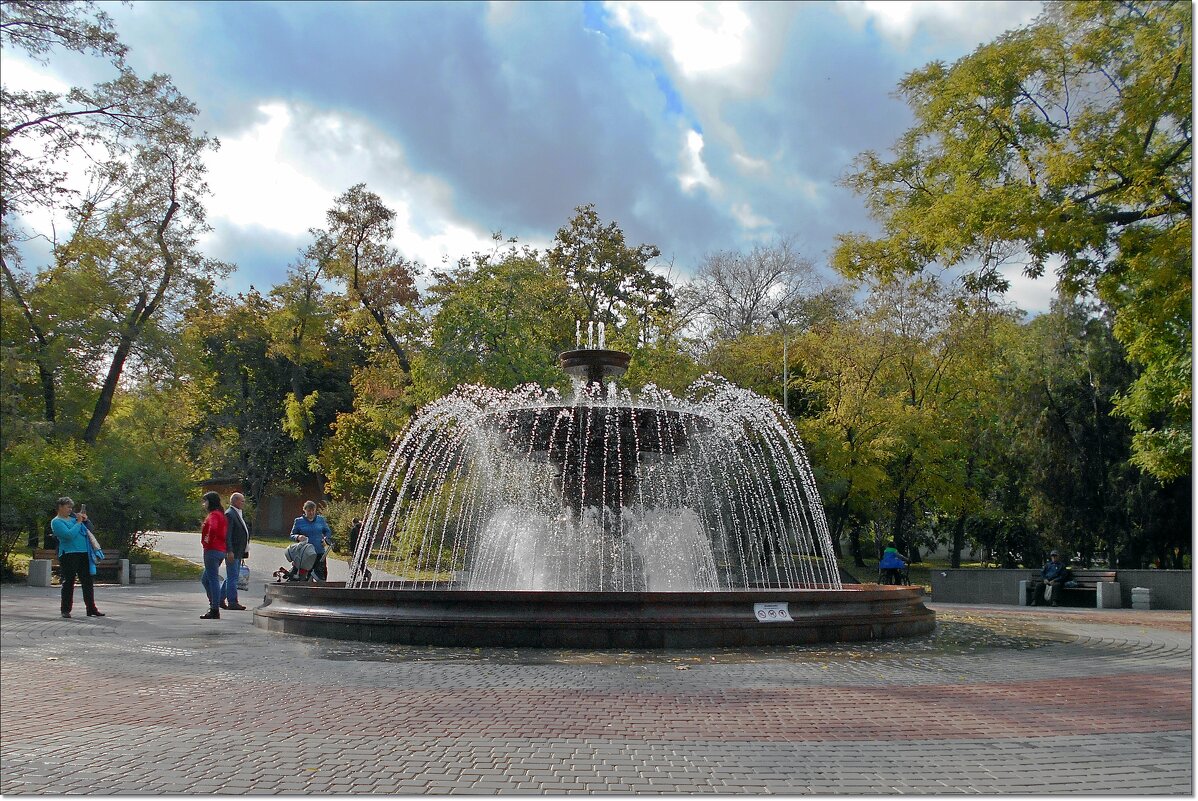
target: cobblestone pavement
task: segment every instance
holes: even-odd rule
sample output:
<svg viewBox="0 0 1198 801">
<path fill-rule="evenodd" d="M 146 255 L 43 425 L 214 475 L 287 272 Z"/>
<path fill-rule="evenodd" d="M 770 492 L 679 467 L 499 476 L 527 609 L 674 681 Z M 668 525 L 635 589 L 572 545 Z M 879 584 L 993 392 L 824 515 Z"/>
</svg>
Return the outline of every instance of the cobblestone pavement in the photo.
<svg viewBox="0 0 1198 801">
<path fill-rule="evenodd" d="M 1193 794 L 1191 613 L 932 605 L 940 620 L 935 634 L 910 640 L 810 647 L 646 652 L 419 648 L 326 641 L 269 633 L 252 628 L 251 612 L 229 612 L 218 622 L 197 619 L 206 606 L 199 582 L 164 582 L 146 586 L 99 586 L 98 601 L 108 617 L 64 620 L 57 615 L 57 588 L 0 588 L 0 792 L 65 794 L 464 793 L 478 794 L 661 793 L 857 794 L 1008 793 Z"/>
</svg>

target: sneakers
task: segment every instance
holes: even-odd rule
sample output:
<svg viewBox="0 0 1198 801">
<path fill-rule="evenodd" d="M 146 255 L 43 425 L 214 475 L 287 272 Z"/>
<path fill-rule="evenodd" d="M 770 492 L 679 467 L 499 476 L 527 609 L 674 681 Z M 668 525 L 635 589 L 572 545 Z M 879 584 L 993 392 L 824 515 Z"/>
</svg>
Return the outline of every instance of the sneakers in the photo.
<svg viewBox="0 0 1198 801">
<path fill-rule="evenodd" d="M 68 611 L 65 611 L 61 612 L 61 617 L 65 619 L 69 619 L 72 617 L 70 612 Z"/>
<path fill-rule="evenodd" d="M 91 609 L 86 611 L 86 615 L 89 616 L 102 617 L 106 615 L 97 609 Z"/>
<path fill-rule="evenodd" d="M 212 608 L 205 614 L 200 616 L 200 619 L 220 619 L 220 613 L 218 608 Z"/>
</svg>

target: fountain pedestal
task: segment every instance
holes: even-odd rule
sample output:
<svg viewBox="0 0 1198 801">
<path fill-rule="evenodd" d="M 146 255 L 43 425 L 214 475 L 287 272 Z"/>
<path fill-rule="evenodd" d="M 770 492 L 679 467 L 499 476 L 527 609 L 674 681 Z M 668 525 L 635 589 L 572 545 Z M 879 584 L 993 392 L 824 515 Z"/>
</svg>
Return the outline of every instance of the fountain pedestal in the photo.
<svg viewBox="0 0 1198 801">
<path fill-rule="evenodd" d="M 319 637 L 417 645 L 481 647 L 660 648 L 771 646 L 882 639 L 926 634 L 935 627 L 934 615 L 922 604 L 923 588 L 861 585 L 841 590 L 775 590 L 712 592 L 557 592 L 347 588 L 339 584 L 292 584 L 267 585 L 265 604 L 254 611 L 254 625 L 273 631 Z M 758 619 L 757 604 L 786 604 L 790 619 L 771 622 Z"/>
</svg>

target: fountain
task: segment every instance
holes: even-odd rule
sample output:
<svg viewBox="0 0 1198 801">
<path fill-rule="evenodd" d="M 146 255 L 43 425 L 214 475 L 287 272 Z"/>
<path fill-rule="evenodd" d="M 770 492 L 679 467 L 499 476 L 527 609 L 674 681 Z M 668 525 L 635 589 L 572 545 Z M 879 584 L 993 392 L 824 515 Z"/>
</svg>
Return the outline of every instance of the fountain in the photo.
<svg viewBox="0 0 1198 801">
<path fill-rule="evenodd" d="M 265 604 L 255 611 L 254 624 L 267 630 L 409 644 L 631 647 L 759 645 L 880 638 L 926 633 L 935 624 L 918 588 L 842 584 L 809 462 L 791 425 L 776 404 L 711 375 L 699 380 L 682 399 L 650 385 L 634 396 L 614 383 L 629 365 L 629 354 L 604 348 L 604 328 L 589 325 L 585 347 L 579 326 L 575 350 L 560 354 L 560 365 L 573 381 L 571 397 L 530 385 L 509 392 L 467 385 L 423 409 L 396 440 L 374 489 L 347 583 L 267 585 Z"/>
</svg>

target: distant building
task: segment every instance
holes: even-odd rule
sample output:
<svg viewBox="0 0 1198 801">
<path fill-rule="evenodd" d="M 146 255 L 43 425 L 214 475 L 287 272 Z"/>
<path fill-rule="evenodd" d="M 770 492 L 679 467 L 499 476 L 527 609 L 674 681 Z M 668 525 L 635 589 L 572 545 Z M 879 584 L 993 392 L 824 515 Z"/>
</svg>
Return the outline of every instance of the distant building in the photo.
<svg viewBox="0 0 1198 801">
<path fill-rule="evenodd" d="M 294 519 L 303 514 L 302 504 L 309 499 L 321 504 L 325 498 L 321 481 L 313 476 L 301 481 L 298 488 L 291 483 L 270 484 L 249 517 L 254 533 L 266 536 L 288 536 Z M 213 477 L 199 483 L 203 492 L 214 491 L 220 494 L 223 502 L 227 508 L 229 496 L 235 492 L 246 492 L 242 481 L 234 477 Z"/>
</svg>

